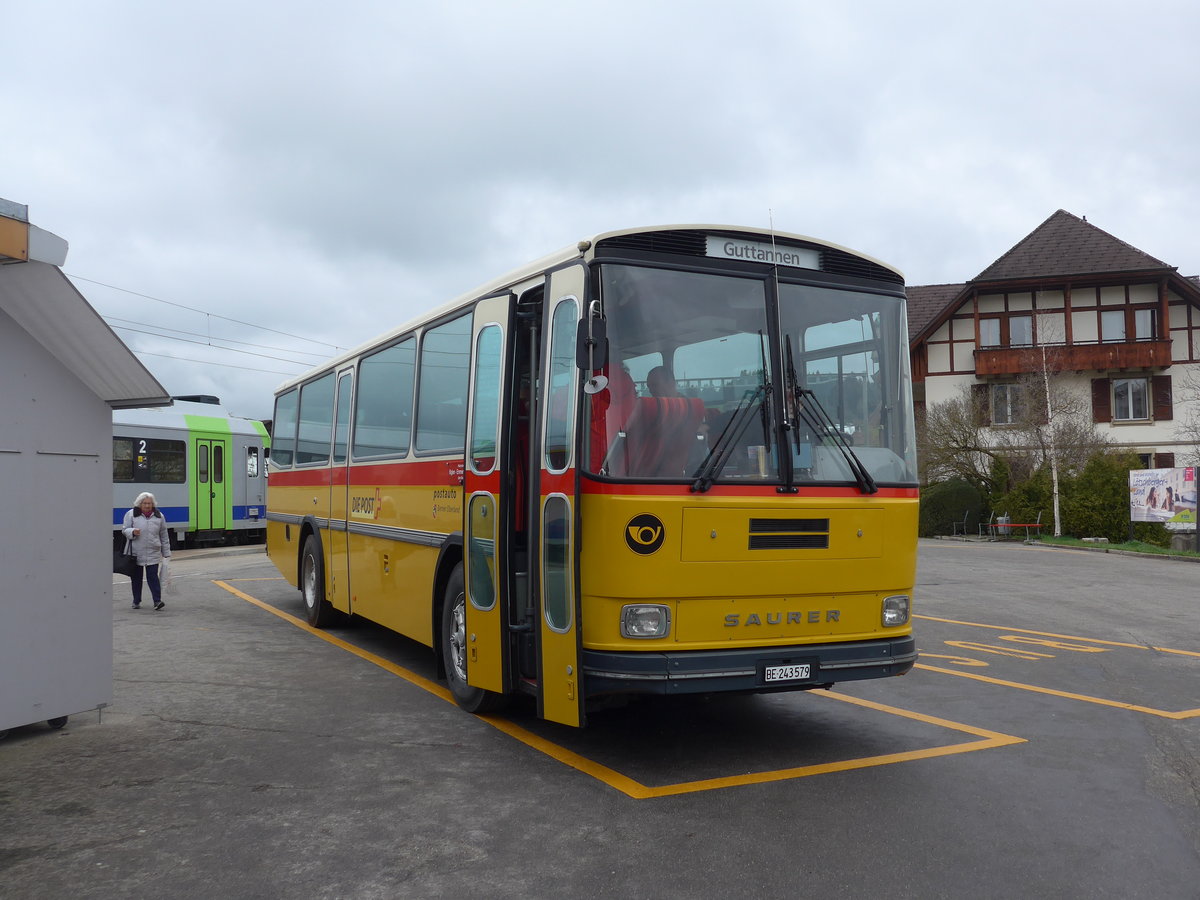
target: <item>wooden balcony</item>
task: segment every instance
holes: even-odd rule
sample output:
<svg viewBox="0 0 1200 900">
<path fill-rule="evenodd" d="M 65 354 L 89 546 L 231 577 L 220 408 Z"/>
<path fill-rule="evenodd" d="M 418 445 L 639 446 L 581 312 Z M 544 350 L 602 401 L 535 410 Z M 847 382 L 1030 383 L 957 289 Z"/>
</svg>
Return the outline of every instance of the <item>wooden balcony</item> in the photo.
<svg viewBox="0 0 1200 900">
<path fill-rule="evenodd" d="M 1171 340 L 1156 339 L 1147 341 L 1098 343 L 1050 346 L 1046 347 L 1046 363 L 1052 371 L 1097 372 L 1165 368 L 1171 365 Z M 978 348 L 974 353 L 977 376 L 1011 376 L 1040 371 L 1042 367 L 1042 347 L 1022 347 L 1018 348 Z"/>
</svg>

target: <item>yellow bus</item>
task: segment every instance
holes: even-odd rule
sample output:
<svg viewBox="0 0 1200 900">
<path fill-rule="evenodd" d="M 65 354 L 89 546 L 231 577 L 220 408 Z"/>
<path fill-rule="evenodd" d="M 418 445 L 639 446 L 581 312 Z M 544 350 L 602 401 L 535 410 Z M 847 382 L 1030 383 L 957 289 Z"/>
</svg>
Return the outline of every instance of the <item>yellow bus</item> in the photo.
<svg viewBox="0 0 1200 900">
<path fill-rule="evenodd" d="M 894 267 L 825 241 L 761 229 L 695 225 L 630 229 L 600 234 L 497 279 L 281 386 L 276 397 L 267 507 L 268 553 L 283 575 L 300 590 L 309 623 L 321 628 L 343 614 L 358 615 L 430 646 L 458 704 L 473 713 L 496 709 L 513 695 L 530 694 L 546 720 L 581 727 L 590 706 L 621 695 L 791 691 L 907 673 L 917 659 L 909 612 L 916 568 L 917 476 L 903 277 Z"/>
</svg>

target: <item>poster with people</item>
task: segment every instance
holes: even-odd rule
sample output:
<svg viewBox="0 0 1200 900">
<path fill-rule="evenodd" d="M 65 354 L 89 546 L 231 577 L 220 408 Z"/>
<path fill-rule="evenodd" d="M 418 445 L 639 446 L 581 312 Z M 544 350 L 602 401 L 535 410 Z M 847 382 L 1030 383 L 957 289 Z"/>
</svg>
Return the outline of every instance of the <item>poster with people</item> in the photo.
<svg viewBox="0 0 1200 900">
<path fill-rule="evenodd" d="M 1129 471 L 1130 517 L 1132 522 L 1159 522 L 1172 531 L 1195 531 L 1197 521 L 1197 502 L 1196 467 L 1133 470 Z"/>
</svg>

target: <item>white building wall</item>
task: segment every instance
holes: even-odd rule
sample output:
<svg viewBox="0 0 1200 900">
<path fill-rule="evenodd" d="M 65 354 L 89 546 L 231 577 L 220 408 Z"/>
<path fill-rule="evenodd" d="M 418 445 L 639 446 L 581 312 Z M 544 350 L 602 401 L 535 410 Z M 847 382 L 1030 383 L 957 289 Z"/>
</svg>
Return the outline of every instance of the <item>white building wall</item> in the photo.
<svg viewBox="0 0 1200 900">
<path fill-rule="evenodd" d="M 1155 422 L 1123 423 L 1119 422 L 1097 423 L 1096 428 L 1110 443 L 1114 449 L 1140 453 L 1177 453 L 1180 466 L 1193 450 L 1180 431 L 1190 412 L 1200 406 L 1200 364 L 1177 365 L 1168 370 L 1172 377 L 1173 419 Z M 925 382 L 927 408 L 945 401 L 959 398 L 974 385 L 983 383 L 972 375 L 928 376 Z M 1056 389 L 1075 394 L 1083 409 L 1091 409 L 1091 381 L 1101 376 L 1097 373 L 1065 373 L 1055 376 Z M 1189 382 L 1195 386 L 1189 389 Z"/>
<path fill-rule="evenodd" d="M 0 311 L 0 481 L 6 493 L 0 511 L 0 681 L 0 730 L 97 708 L 110 702 L 112 690 L 111 530 L 108 523 L 111 482 L 111 409 L 6 314 Z"/>
</svg>

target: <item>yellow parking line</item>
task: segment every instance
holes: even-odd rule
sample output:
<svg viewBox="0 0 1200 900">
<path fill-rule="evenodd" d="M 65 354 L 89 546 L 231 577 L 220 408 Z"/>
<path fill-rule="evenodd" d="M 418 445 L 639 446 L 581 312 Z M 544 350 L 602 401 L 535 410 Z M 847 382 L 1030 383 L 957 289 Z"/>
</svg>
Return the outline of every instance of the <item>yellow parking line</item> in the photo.
<svg viewBox="0 0 1200 900">
<path fill-rule="evenodd" d="M 945 618 L 915 614 L 912 618 L 958 625 L 1041 636 L 1069 640 L 1078 640 L 1101 645 L 1143 650 L 1153 650 L 1159 652 L 1200 658 L 1200 652 L 1174 649 L 1142 644 L 1112 641 L 1074 635 L 1068 635 L 1004 626 L 954 620 Z"/>
<path fill-rule="evenodd" d="M 1200 708 L 1173 712 L 1110 700 L 1017 682 L 1010 681 L 918 663 L 914 668 L 945 674 L 953 675 L 983 682 L 1084 702 L 1116 708 L 1125 709 L 1175 720 L 1182 720 L 1200 716 Z"/>
<path fill-rule="evenodd" d="M 1022 743 L 1025 739 L 845 695 L 815 690 L 809 695 L 823 697 L 973 735 L 979 740 L 924 749 L 776 770 L 651 787 L 531 732 L 510 720 L 493 715 L 480 715 L 476 717 L 529 747 L 602 782 L 634 799 L 645 799 L 755 784 L 760 784 L 950 755 Z M 237 589 L 226 581 L 214 580 L 214 584 L 251 604 L 272 614 L 304 631 L 379 667 L 448 702 L 454 703 L 451 693 L 439 684 L 319 629 L 298 618 Z M 258 579 L 230 579 L 238 582 Z"/>
</svg>

